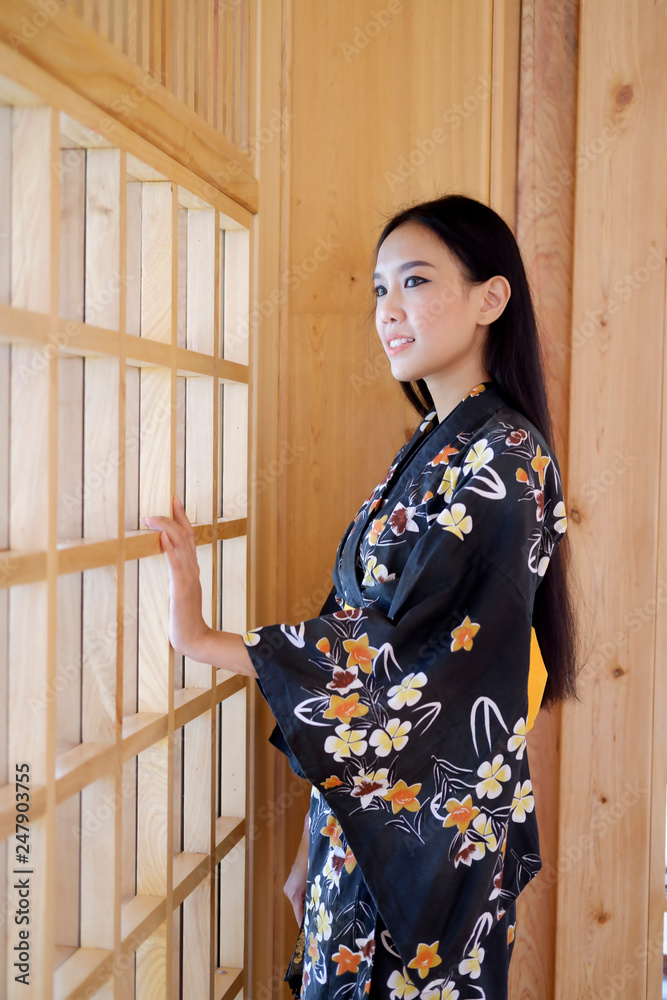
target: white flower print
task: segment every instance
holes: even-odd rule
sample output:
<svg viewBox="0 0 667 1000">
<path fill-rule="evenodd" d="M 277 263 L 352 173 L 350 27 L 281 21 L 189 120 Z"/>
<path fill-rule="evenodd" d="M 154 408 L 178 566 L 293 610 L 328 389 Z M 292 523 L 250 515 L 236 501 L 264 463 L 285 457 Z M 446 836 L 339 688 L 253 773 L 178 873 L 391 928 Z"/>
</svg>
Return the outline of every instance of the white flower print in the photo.
<svg viewBox="0 0 667 1000">
<path fill-rule="evenodd" d="M 388 703 L 391 708 L 396 709 L 400 709 L 406 705 L 411 706 L 415 704 L 420 700 L 422 693 L 419 689 L 425 685 L 427 681 L 426 675 L 422 672 L 417 673 L 410 673 L 404 677 L 400 684 L 392 686 L 388 692 Z"/>
<path fill-rule="evenodd" d="M 366 808 L 375 796 L 382 796 L 388 787 L 387 777 L 388 773 L 388 768 L 382 768 L 374 771 L 370 771 L 362 770 L 358 775 L 354 776 L 354 788 L 350 794 L 354 797 L 359 799 L 363 808 Z"/>
<path fill-rule="evenodd" d="M 335 760 L 340 761 L 350 757 L 351 753 L 359 754 L 363 754 L 367 747 L 364 730 L 352 730 L 345 722 L 335 727 L 335 732 L 339 735 L 327 737 L 324 746 L 325 752 L 333 754 Z"/>
<path fill-rule="evenodd" d="M 465 458 L 463 471 L 464 475 L 468 474 L 471 470 L 476 473 L 486 464 L 494 458 L 494 453 L 492 448 L 488 444 L 487 439 L 482 438 L 471 447 Z"/>
<path fill-rule="evenodd" d="M 516 822 L 525 822 L 527 813 L 533 811 L 534 807 L 534 799 L 532 793 L 532 784 L 529 779 L 517 784 L 514 791 L 514 795 L 511 806 L 512 814 L 512 819 Z"/>
<path fill-rule="evenodd" d="M 447 507 L 442 510 L 436 519 L 437 523 L 442 525 L 444 529 L 452 532 L 462 539 L 465 534 L 469 533 L 472 529 L 472 517 L 466 514 L 466 508 L 464 504 L 460 503 L 454 503 L 451 508 Z"/>
<path fill-rule="evenodd" d="M 516 758 L 520 760 L 523 756 L 526 744 L 526 737 L 527 733 L 526 726 L 526 719 L 520 718 L 515 725 L 513 730 L 513 734 L 509 739 L 507 745 L 508 751 L 512 752 L 516 751 Z"/>
<path fill-rule="evenodd" d="M 401 721 L 398 717 L 388 721 L 385 729 L 377 729 L 372 733 L 369 741 L 371 745 L 375 747 L 377 756 L 386 756 L 390 753 L 392 749 L 399 750 L 403 748 L 408 742 L 407 734 L 412 727 L 412 723 L 408 721 Z"/>
<path fill-rule="evenodd" d="M 331 935 L 332 914 L 326 910 L 324 903 L 321 903 L 317 915 L 317 940 L 328 940 Z"/>
<path fill-rule="evenodd" d="M 511 777 L 511 771 L 509 766 L 503 763 L 504 759 L 502 755 L 496 755 L 491 764 L 487 761 L 482 762 L 477 771 L 478 774 L 483 780 L 476 785 L 476 794 L 480 798 L 487 794 L 489 799 L 494 798 L 500 795 L 502 791 L 502 787 L 501 782 L 508 781 Z"/>
<path fill-rule="evenodd" d="M 469 953 L 467 957 L 459 963 L 459 973 L 462 975 L 468 974 L 471 979 L 478 979 L 481 973 L 481 965 L 483 961 L 485 952 L 483 948 L 477 943 Z"/>
<path fill-rule="evenodd" d="M 565 532 L 567 528 L 567 522 L 566 509 L 563 501 L 559 501 L 554 508 L 553 514 L 557 519 L 554 525 L 555 530 L 561 533 Z"/>
</svg>

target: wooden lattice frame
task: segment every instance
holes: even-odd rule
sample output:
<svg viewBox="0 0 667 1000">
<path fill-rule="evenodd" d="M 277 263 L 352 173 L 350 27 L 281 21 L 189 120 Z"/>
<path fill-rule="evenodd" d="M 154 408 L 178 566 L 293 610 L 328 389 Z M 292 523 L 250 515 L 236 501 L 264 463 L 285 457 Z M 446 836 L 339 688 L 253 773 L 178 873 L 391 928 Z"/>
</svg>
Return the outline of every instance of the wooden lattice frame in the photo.
<svg viewBox="0 0 667 1000">
<path fill-rule="evenodd" d="M 15 763 L 30 761 L 31 938 L 30 977 L 35 996 L 126 998 L 135 996 L 236 997 L 246 985 L 246 678 L 179 658 L 169 646 L 167 632 L 168 574 L 157 533 L 139 529 L 137 518 L 152 513 L 171 514 L 170 499 L 178 491 L 196 528 L 206 619 L 216 627 L 245 631 L 248 341 L 252 215 L 122 126 L 101 134 L 89 127 L 95 113 L 82 99 L 48 100 L 5 77 L 0 82 L 1 170 L 11 182 L 8 211 L 11 284 L 0 308 L 0 367 L 10 402 L 0 418 L 4 468 L 10 473 L 11 501 L 0 522 L 0 632 L 10 637 L 2 651 L 8 694 L 8 746 L 2 749 L 8 784 L 0 790 L 5 947 L 2 958 L 8 997 L 26 995 L 12 973 L 17 896 L 11 887 L 15 856 Z M 59 483 L 74 481 L 81 463 L 102 481 L 83 482 L 79 538 Z M 76 815 L 79 819 L 80 907 L 73 917 L 68 889 Z M 79 629 L 81 672 L 69 678 L 62 653 Z M 67 427 L 77 426 L 77 414 L 86 416 L 76 447 L 65 444 Z M 141 297 L 127 278 L 141 253 Z M 84 303 L 76 303 L 76 267 L 85 275 Z M 138 641 L 137 674 L 127 656 L 133 637 Z M 128 819 L 137 808 L 135 854 Z M 133 423 L 139 381 L 142 405 L 137 427 Z M 77 400 L 77 378 L 85 365 L 85 386 Z M 145 215 L 136 232 L 138 196 Z M 76 235 L 79 222 L 85 227 L 85 244 Z M 132 457 L 132 433 L 140 448 Z M 225 904 L 216 897 L 217 877 Z"/>
</svg>

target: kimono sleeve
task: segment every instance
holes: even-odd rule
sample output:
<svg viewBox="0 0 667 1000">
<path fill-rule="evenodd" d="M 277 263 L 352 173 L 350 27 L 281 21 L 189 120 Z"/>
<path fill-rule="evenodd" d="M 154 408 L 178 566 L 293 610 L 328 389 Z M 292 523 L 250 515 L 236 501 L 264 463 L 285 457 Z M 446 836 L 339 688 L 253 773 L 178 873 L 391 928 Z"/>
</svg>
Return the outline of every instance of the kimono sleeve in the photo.
<svg viewBox="0 0 667 1000">
<path fill-rule="evenodd" d="M 243 635 L 262 688 L 287 744 L 309 780 L 320 791 L 341 827 L 407 971 L 435 978 L 454 972 L 476 979 L 483 957 L 482 939 L 502 916 L 506 899 L 515 897 L 540 868 L 532 791 L 525 749 L 532 614 L 535 593 L 566 524 L 556 458 L 540 447 L 537 456 L 481 440 L 468 450 L 464 464 L 446 480 L 456 487 L 430 510 L 428 524 L 410 553 L 386 615 L 372 606 L 337 610 L 291 626 L 282 624 L 260 627 Z"/>
<path fill-rule="evenodd" d="M 302 778 L 306 778 L 297 758 L 290 748 L 286 741 L 279 724 L 277 722 L 268 738 L 270 743 L 287 756 L 290 767 L 296 775 Z M 335 587 L 332 588 L 320 611 L 320 615 L 325 614 L 337 608 L 338 606 L 335 600 Z M 256 681 L 260 691 L 267 701 L 266 696 L 262 687 L 261 681 L 258 677 Z"/>
</svg>

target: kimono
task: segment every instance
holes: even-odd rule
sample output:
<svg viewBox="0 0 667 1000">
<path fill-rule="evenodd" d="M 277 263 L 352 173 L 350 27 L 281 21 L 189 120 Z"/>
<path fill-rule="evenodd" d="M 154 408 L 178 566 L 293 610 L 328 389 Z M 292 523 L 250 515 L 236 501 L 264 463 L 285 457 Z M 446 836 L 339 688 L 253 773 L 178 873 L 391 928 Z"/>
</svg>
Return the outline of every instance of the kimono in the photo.
<svg viewBox="0 0 667 1000">
<path fill-rule="evenodd" d="M 304 917 L 285 979 L 302 1000 L 384 998 L 395 1000 L 504 1000 L 515 929 L 515 898 L 542 867 L 525 737 L 538 709 L 546 677 L 532 626 L 534 596 L 567 523 L 558 462 L 535 426 L 505 400 L 495 380 L 477 383 L 440 423 L 434 410 L 427 414 L 345 531 L 336 554 L 331 592 L 319 615 L 296 625 L 276 624 L 250 629 L 243 637 L 258 676 L 256 681 L 277 722 L 269 741 L 288 755 L 292 769 L 311 783 L 308 879 Z"/>
</svg>

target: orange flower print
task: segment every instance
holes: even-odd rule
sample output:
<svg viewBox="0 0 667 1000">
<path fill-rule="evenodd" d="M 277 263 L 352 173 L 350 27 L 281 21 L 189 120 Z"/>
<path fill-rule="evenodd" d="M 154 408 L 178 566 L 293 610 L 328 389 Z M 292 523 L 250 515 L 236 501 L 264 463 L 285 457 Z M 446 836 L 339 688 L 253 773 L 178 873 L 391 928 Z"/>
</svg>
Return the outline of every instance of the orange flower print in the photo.
<svg viewBox="0 0 667 1000">
<path fill-rule="evenodd" d="M 353 871 L 357 863 L 354 855 L 351 849 L 348 847 L 345 854 L 344 865 L 346 871 L 349 875 Z"/>
<path fill-rule="evenodd" d="M 529 482 L 528 481 L 528 475 L 526 471 L 523 467 L 519 467 L 516 471 L 516 477 L 517 481 L 525 483 Z"/>
<path fill-rule="evenodd" d="M 482 382 L 471 389 L 465 398 L 467 398 L 470 396 L 478 396 L 481 392 L 485 391 L 486 387 Z"/>
<path fill-rule="evenodd" d="M 337 718 L 344 722 L 348 722 L 351 718 L 365 715 L 369 711 L 368 707 L 359 704 L 359 693 L 354 693 L 345 698 L 339 696 L 335 694 L 331 696 L 329 707 L 323 713 L 323 718 Z"/>
<path fill-rule="evenodd" d="M 546 455 L 543 456 L 541 452 L 541 446 L 538 444 L 536 454 L 531 461 L 532 468 L 538 472 L 540 486 L 543 486 L 544 482 L 544 472 L 550 461 L 550 456 Z"/>
<path fill-rule="evenodd" d="M 341 975 L 347 972 L 358 973 L 359 969 L 358 967 L 363 955 L 359 952 L 353 952 L 342 944 L 339 951 L 332 956 L 334 962 L 338 964 L 336 975 Z"/>
<path fill-rule="evenodd" d="M 325 836 L 329 837 L 331 847 L 341 846 L 341 842 L 340 838 L 342 831 L 342 829 L 333 815 L 329 813 L 325 827 L 321 828 L 320 833 Z"/>
<path fill-rule="evenodd" d="M 426 502 L 434 496 L 433 492 L 429 490 L 424 495 L 422 499 L 422 503 Z"/>
<path fill-rule="evenodd" d="M 336 775 L 332 775 L 323 782 L 321 782 L 322 786 L 326 788 L 332 788 L 337 787 L 343 784 L 342 780 Z"/>
<path fill-rule="evenodd" d="M 330 644 L 328 638 L 324 637 L 317 641 L 316 645 L 319 650 L 327 655 L 330 651 Z"/>
<path fill-rule="evenodd" d="M 469 825 L 480 813 L 480 809 L 474 806 L 471 795 L 467 795 L 462 801 L 452 798 L 448 799 L 445 804 L 447 810 L 449 814 L 444 822 L 444 828 L 456 825 L 461 833 L 465 834 Z"/>
<path fill-rule="evenodd" d="M 408 786 L 403 779 L 399 779 L 393 787 L 382 796 L 384 800 L 391 801 L 394 814 L 398 813 L 402 808 L 415 812 L 419 810 L 420 804 L 416 797 L 422 786 L 418 783 Z"/>
<path fill-rule="evenodd" d="M 381 533 L 387 520 L 388 515 L 383 516 L 385 517 L 373 520 L 368 537 L 370 545 L 375 545 L 379 536 Z"/>
<path fill-rule="evenodd" d="M 481 626 L 477 623 L 473 623 L 468 615 L 466 616 L 460 626 L 453 629 L 451 633 L 453 637 L 451 645 L 451 651 L 456 651 L 462 649 L 468 651 L 472 649 L 473 639 Z"/>
<path fill-rule="evenodd" d="M 452 447 L 452 445 L 448 445 L 438 453 L 430 462 L 431 466 L 435 466 L 439 464 L 449 464 L 450 457 L 458 453 L 458 449 Z"/>
<path fill-rule="evenodd" d="M 436 941 L 429 945 L 422 943 L 418 944 L 417 955 L 408 964 L 408 968 L 413 968 L 419 971 L 420 978 L 424 978 L 428 974 L 428 970 L 436 967 L 443 961 L 437 954 L 437 949 L 440 941 Z"/>
<path fill-rule="evenodd" d="M 307 951 L 309 957 L 316 961 L 319 959 L 319 950 L 317 941 L 314 934 L 310 931 L 310 942 Z"/>
<path fill-rule="evenodd" d="M 508 926 L 507 933 L 507 943 L 508 947 L 514 941 L 515 937 L 515 933 L 516 923 Z"/>
<path fill-rule="evenodd" d="M 369 638 L 366 633 L 357 639 L 349 639 L 343 641 L 344 648 L 349 653 L 347 664 L 348 669 L 359 665 L 363 671 L 370 674 L 373 668 L 373 662 L 379 651 L 369 645 Z"/>
</svg>

